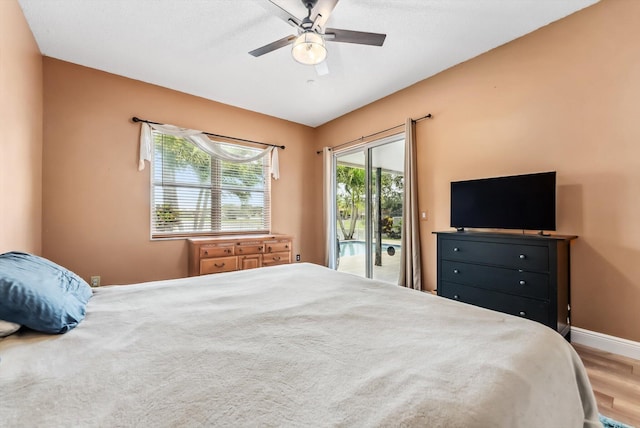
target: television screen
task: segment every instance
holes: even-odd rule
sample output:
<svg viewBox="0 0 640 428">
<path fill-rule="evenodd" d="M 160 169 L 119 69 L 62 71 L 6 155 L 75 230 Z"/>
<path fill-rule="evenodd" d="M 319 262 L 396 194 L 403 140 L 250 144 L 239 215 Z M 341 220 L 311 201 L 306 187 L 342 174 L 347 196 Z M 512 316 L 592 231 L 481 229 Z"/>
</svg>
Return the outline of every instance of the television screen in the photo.
<svg viewBox="0 0 640 428">
<path fill-rule="evenodd" d="M 451 226 L 458 228 L 494 228 L 556 231 L 556 172 L 550 172 L 451 182 Z"/>
</svg>

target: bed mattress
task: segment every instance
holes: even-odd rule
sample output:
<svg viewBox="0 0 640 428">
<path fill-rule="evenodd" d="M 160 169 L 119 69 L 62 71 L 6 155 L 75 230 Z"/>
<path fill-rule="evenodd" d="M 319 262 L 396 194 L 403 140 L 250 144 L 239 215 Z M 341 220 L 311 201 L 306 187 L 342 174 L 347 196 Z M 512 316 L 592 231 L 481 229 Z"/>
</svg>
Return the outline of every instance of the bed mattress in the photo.
<svg viewBox="0 0 640 428">
<path fill-rule="evenodd" d="M 157 282 L 97 288 L 88 305 L 86 319 L 75 329 L 61 336 L 22 331 L 0 341 L 0 426 L 417 426 L 440 427 L 600 427 L 593 393 L 581 362 L 571 346 L 556 332 L 541 324 L 392 285 L 337 272 L 314 264 L 297 264 Z"/>
</svg>

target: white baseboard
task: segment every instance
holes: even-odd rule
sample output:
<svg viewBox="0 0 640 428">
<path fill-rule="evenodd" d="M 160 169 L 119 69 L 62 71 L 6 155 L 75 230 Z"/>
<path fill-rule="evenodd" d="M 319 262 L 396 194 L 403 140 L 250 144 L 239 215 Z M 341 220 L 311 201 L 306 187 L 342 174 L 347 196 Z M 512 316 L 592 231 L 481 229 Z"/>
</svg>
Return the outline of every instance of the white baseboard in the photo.
<svg viewBox="0 0 640 428">
<path fill-rule="evenodd" d="M 571 342 L 589 347 L 639 360 L 640 360 L 640 342 L 633 341 L 576 327 L 571 327 Z"/>
</svg>

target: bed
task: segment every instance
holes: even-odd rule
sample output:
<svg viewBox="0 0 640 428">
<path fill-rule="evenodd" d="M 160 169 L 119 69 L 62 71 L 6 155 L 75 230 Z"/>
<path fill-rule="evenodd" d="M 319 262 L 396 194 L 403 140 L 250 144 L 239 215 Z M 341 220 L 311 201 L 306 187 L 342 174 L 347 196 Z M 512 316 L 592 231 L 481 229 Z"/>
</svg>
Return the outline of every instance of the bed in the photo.
<svg viewBox="0 0 640 428">
<path fill-rule="evenodd" d="M 24 330 L 0 340 L 0 426 L 415 426 L 444 427 L 600 427 L 595 400 L 583 366 L 570 345 L 554 330 L 533 322 L 389 284 L 342 273 L 306 263 L 164 281 L 97 288 L 88 303 L 86 317 L 76 328 L 59 336 Z"/>
</svg>

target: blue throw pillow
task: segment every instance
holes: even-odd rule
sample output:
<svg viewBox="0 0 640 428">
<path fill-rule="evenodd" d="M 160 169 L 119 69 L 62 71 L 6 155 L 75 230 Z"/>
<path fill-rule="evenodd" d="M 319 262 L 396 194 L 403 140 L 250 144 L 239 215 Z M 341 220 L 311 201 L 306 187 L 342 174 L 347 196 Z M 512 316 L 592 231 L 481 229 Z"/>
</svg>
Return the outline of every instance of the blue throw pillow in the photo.
<svg viewBox="0 0 640 428">
<path fill-rule="evenodd" d="M 73 328 L 84 319 L 86 306 L 92 294 L 91 288 L 84 280 L 74 273 L 44 258 L 29 254 L 17 252 L 11 252 L 0 255 L 0 319 L 19 324 L 38 331 L 49 333 L 63 333 Z"/>
</svg>

